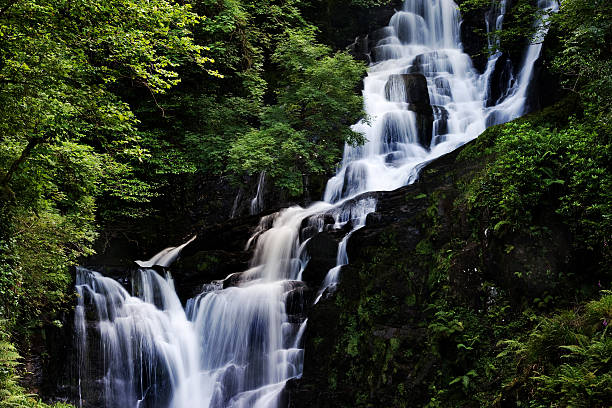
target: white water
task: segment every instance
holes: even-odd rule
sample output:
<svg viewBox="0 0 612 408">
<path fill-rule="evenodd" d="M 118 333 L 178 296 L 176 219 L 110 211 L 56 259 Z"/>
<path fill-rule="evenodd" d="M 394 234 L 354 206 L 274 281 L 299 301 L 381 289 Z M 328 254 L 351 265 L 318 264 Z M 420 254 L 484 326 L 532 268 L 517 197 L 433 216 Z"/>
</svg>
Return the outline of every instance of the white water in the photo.
<svg viewBox="0 0 612 408">
<path fill-rule="evenodd" d="M 151 270 L 139 270 L 133 280 L 136 296 L 131 296 L 116 280 L 79 268 L 77 272 L 76 288 L 78 295 L 78 303 L 75 314 L 75 325 L 79 335 L 77 345 L 80 362 L 85 363 L 87 353 L 94 352 L 102 361 L 101 378 L 94 380 L 101 382 L 102 400 L 105 407 L 138 407 L 142 398 L 149 398 L 151 406 L 165 406 L 171 398 L 171 406 L 187 407 L 191 401 L 200 401 L 201 389 L 185 390 L 183 385 L 200 375 L 201 369 L 198 359 L 199 351 L 196 333 L 187 319 L 170 278 L 163 278 Z M 93 342 L 86 336 L 87 330 L 86 309 L 95 312 L 99 342 Z M 89 368 L 87 364 L 80 364 L 79 369 L 85 374 Z M 89 385 L 79 381 L 79 394 Z M 80 400 L 86 403 L 97 405 L 97 401 Z M 158 377 L 168 381 L 159 383 Z M 93 380 L 84 375 L 86 380 Z M 167 387 L 161 390 L 154 388 Z"/>
<path fill-rule="evenodd" d="M 116 281 L 85 270 L 78 271 L 77 290 L 80 296 L 75 315 L 79 372 L 79 398 L 88 406 L 99 406 L 92 398 L 98 386 L 103 388 L 103 406 L 124 408 L 137 407 L 275 407 L 282 404 L 283 388 L 288 379 L 301 376 L 303 363 L 302 336 L 306 329 L 306 319 L 291 309 L 304 304 L 302 275 L 308 262 L 308 239 L 300 240 L 300 229 L 306 219 L 309 228 L 319 231 L 327 228 L 324 215 L 333 216 L 333 228 L 340 228 L 350 222 L 353 228 L 339 243 L 336 264 L 328 273 L 316 297 L 317 302 L 338 283 L 342 266 L 348 263 L 347 245 L 350 235 L 365 225 L 367 215 L 377 208 L 373 198 L 350 200 L 365 191 L 392 190 L 415 181 L 423 165 L 476 137 L 490 124 L 508 120 L 524 113 L 527 90 L 541 45 L 530 46 L 511 91 L 500 105 L 487 108 L 486 102 L 492 57 L 484 74 L 479 75 L 462 49 L 459 36 L 459 13 L 452 0 L 407 0 L 403 9 L 394 15 L 372 51 L 373 63 L 364 82 L 364 105 L 370 121 L 357 123 L 354 128 L 366 135 L 367 143 L 358 147 L 346 146 L 339 171 L 328 182 L 323 201 L 306 208 L 292 207 L 263 218 L 248 245 L 255 247 L 250 269 L 235 277 L 236 286 L 225 288 L 219 282 L 206 285 L 200 295 L 188 301 L 185 310 L 180 304 L 169 276 L 163 278 L 150 270 L 140 270 L 135 277 L 132 296 Z M 403 85 L 405 78 L 418 82 L 415 76 L 401 74 L 423 74 L 428 93 L 426 98 Z M 179 253 L 182 246 L 158 255 L 142 266 L 168 265 Z M 423 121 L 428 98 L 433 110 L 432 134 L 423 133 Z M 97 377 L 86 356 L 98 347 L 102 357 Z M 263 173 L 251 209 L 258 212 L 265 177 Z M 496 28 L 503 22 L 503 10 L 496 10 Z M 542 0 L 542 8 L 551 6 Z"/>
<path fill-rule="evenodd" d="M 544 38 L 548 31 L 548 25 L 547 18 L 550 13 L 557 13 L 559 6 L 556 0 L 538 0 L 538 7 L 543 15 L 534 23 L 538 29 L 530 45 L 527 48 L 518 76 L 507 93 L 507 96 L 500 101 L 494 108 L 488 110 L 488 114 L 487 123 L 494 124 L 503 123 L 513 119 L 525 113 L 526 108 L 528 88 L 531 83 L 534 69 L 534 64 L 540 55 Z"/>
<path fill-rule="evenodd" d="M 134 262 L 142 268 L 150 268 L 156 266 L 167 267 L 173 263 L 179 255 L 182 249 L 190 243 L 195 240 L 197 236 L 193 236 L 192 238 L 183 244 L 177 247 L 169 247 L 164 249 L 147 261 L 142 261 L 138 260 Z"/>
<path fill-rule="evenodd" d="M 250 210 L 250 214 L 253 215 L 260 213 L 263 209 L 264 205 L 264 196 L 263 198 L 264 191 L 266 174 L 265 171 L 261 171 L 258 179 L 258 183 L 255 197 L 251 201 Z"/>
</svg>

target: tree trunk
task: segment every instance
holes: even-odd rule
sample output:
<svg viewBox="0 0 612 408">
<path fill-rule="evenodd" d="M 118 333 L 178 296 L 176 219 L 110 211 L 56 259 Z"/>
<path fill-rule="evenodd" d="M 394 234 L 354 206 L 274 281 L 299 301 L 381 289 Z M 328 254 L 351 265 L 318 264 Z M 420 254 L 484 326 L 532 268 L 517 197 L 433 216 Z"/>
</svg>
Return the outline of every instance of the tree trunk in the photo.
<svg viewBox="0 0 612 408">
<path fill-rule="evenodd" d="M 0 182 L 0 185 L 7 187 L 13 175 L 21 164 L 27 159 L 31 152 L 36 146 L 42 142 L 42 139 L 34 138 L 29 141 L 25 148 L 22 152 L 19 158 L 13 162 L 5 175 Z"/>
</svg>

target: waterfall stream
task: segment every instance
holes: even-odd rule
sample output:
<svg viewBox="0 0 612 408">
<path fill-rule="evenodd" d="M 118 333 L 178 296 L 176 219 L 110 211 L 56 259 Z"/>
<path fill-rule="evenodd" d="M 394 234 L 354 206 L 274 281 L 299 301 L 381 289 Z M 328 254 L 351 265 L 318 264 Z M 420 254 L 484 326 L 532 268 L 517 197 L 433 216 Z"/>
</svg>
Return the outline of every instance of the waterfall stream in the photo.
<svg viewBox="0 0 612 408">
<path fill-rule="evenodd" d="M 415 181 L 421 166 L 478 136 L 489 125 L 505 122 L 525 113 L 526 94 L 542 44 L 529 45 L 523 64 L 505 97 L 494 106 L 487 107 L 488 82 L 498 54 L 492 55 L 482 76 L 473 67 L 470 57 L 463 52 L 459 34 L 460 14 L 453 0 L 407 0 L 385 28 L 379 31 L 371 55 L 373 62 L 364 81 L 363 97 L 368 119 L 354 125 L 354 129 L 364 134 L 367 141 L 363 146 L 346 146 L 339 170 L 328 182 L 323 201 L 304 208 L 296 206 L 262 218 L 260 224 L 249 243 L 255 250 L 249 269 L 239 275 L 235 286 L 225 288 L 218 282 L 204 285 L 202 293 L 182 306 L 175 292 L 171 275 L 162 276 L 150 268 L 156 265 L 169 266 L 182 247 L 166 250 L 144 263 L 131 279 L 131 294 L 121 284 L 96 272 L 78 268 L 76 287 L 79 296 L 75 314 L 79 401 L 80 406 L 185 408 L 200 407 L 274 407 L 284 405 L 283 391 L 286 380 L 301 376 L 304 352 L 300 340 L 306 329 L 307 319 L 288 310 L 288 298 L 298 298 L 304 286 L 301 276 L 308 261 L 307 241 L 299 238 L 304 219 L 315 231 L 330 227 L 323 217 L 333 216 L 332 228 L 352 227 L 338 246 L 337 265 L 329 271 L 317 294 L 315 303 L 332 292 L 341 275 L 342 266 L 349 262 L 346 250 L 350 234 L 365 225 L 366 216 L 377 208 L 373 198 L 354 199 L 357 195 L 369 191 L 392 190 Z M 487 16 L 491 29 L 500 29 L 506 6 L 503 2 Z M 261 211 L 264 177 L 262 172 L 256 195 L 251 204 L 252 214 Z M 539 0 L 540 8 L 554 11 L 557 4 L 549 0 Z M 100 356 L 100 361 L 92 362 L 88 355 Z"/>
</svg>

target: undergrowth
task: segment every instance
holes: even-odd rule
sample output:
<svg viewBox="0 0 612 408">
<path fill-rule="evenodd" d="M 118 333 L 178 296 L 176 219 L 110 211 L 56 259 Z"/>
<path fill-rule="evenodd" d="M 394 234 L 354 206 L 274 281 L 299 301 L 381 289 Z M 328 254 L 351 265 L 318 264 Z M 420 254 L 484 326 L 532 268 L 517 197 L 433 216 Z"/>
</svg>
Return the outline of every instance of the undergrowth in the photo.
<svg viewBox="0 0 612 408">
<path fill-rule="evenodd" d="M 21 363 L 20 362 L 21 357 L 15 347 L 9 340 L 8 336 L 3 327 L 4 322 L 0 322 L 0 408 L 73 408 L 72 405 L 59 402 L 51 405 L 42 402 L 34 395 L 27 393 L 19 383 L 18 369 Z"/>
</svg>

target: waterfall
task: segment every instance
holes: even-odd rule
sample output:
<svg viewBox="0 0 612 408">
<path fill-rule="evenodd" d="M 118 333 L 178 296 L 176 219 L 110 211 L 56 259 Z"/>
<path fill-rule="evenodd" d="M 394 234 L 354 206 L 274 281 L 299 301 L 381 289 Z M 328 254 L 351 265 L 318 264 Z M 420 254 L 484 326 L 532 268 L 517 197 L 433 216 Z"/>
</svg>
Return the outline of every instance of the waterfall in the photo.
<svg viewBox="0 0 612 408">
<path fill-rule="evenodd" d="M 195 381 L 201 374 L 197 336 L 188 319 L 175 292 L 171 277 L 163 278 L 152 270 L 138 270 L 133 279 L 134 295 L 129 294 L 119 282 L 95 272 L 77 268 L 76 289 L 78 296 L 78 303 L 75 314 L 75 325 L 77 332 L 77 351 L 80 371 L 83 375 L 79 382 L 79 405 L 114 407 L 169 406 L 198 406 L 195 402 L 201 400 L 203 391 L 200 387 L 185 391 L 184 384 Z M 87 312 L 94 313 L 96 325 L 96 337 L 89 336 Z M 89 352 L 99 353 L 100 367 L 92 367 L 85 358 Z M 86 393 L 90 387 L 95 387 L 96 393 Z M 92 397 L 100 397 L 101 401 L 90 401 Z"/>
<path fill-rule="evenodd" d="M 264 207 L 264 197 L 263 197 L 265 185 L 265 179 L 266 175 L 265 171 L 261 171 L 258 179 L 258 183 L 255 197 L 251 200 L 250 209 L 250 214 L 253 215 L 260 213 Z"/>
<path fill-rule="evenodd" d="M 538 0 L 537 6 L 542 14 L 535 23 L 536 30 L 535 34 L 526 50 L 518 76 L 509 89 L 506 97 L 499 101 L 497 105 L 488 111 L 487 124 L 492 125 L 506 122 L 526 113 L 527 92 L 531 83 L 535 63 L 540 55 L 544 38 L 548 31 L 547 15 L 558 12 L 559 6 L 556 0 Z"/>
<path fill-rule="evenodd" d="M 498 49 L 500 42 L 498 37 L 493 35 L 497 31 L 502 29 L 504 19 L 507 5 L 507 0 L 492 0 L 490 10 L 485 13 L 485 23 L 486 31 L 489 36 L 487 37 L 488 49 L 491 54 L 487 62 L 486 68 L 480 80 L 480 86 L 483 90 L 483 100 L 488 101 L 491 97 L 490 87 L 491 77 L 498 61 L 502 54 Z M 508 82 L 504 87 L 506 90 L 511 88 L 514 80 L 511 63 L 508 59 L 509 66 L 504 67 L 509 75 Z M 496 100 L 494 104 L 499 101 Z"/>
<path fill-rule="evenodd" d="M 367 215 L 376 210 L 376 199 L 356 197 L 367 191 L 393 190 L 415 181 L 421 168 L 430 161 L 477 137 L 488 125 L 512 119 L 525 112 L 526 93 L 542 44 L 529 45 L 519 73 L 506 97 L 496 106 L 487 106 L 488 81 L 496 56 L 492 56 L 484 74 L 479 75 L 462 49 L 459 32 L 460 14 L 453 0 L 406 0 L 402 10 L 395 13 L 388 26 L 377 32 L 375 45 L 371 51 L 372 64 L 364 81 L 364 106 L 370 120 L 354 124 L 353 129 L 364 134 L 367 141 L 363 146 L 345 146 L 342 161 L 335 176 L 328 181 L 323 200 L 306 208 L 295 206 L 264 217 L 248 243 L 255 250 L 248 270 L 232 276 L 230 288 L 218 281 L 206 284 L 199 295 L 189 300 L 183 309 L 174 289 L 171 275 L 162 276 L 149 268 L 155 266 L 169 267 L 185 245 L 165 250 L 148 261 L 131 278 L 131 294 L 121 284 L 96 272 L 80 268 L 77 273 L 78 303 L 75 312 L 75 342 L 78 370 L 78 403 L 82 406 L 102 406 L 111 408 L 276 407 L 284 404 L 283 389 L 288 379 L 301 377 L 303 364 L 302 337 L 307 329 L 307 320 L 301 311 L 307 299 L 302 275 L 309 261 L 308 240 L 299 234 L 305 223 L 311 231 L 322 231 L 326 228 L 349 230 L 338 246 L 336 264 L 328 273 L 317 293 L 315 303 L 332 291 L 341 277 L 342 266 L 348 263 L 347 246 L 350 236 L 366 224 Z M 260 211 L 265 177 L 262 172 L 251 208 L 252 214 Z M 497 28 L 501 27 L 505 6 L 501 6 L 488 17 Z M 554 10 L 557 4 L 549 0 L 539 0 L 543 10 Z M 100 356 L 99 361 L 92 361 L 91 356 Z"/>
</svg>

